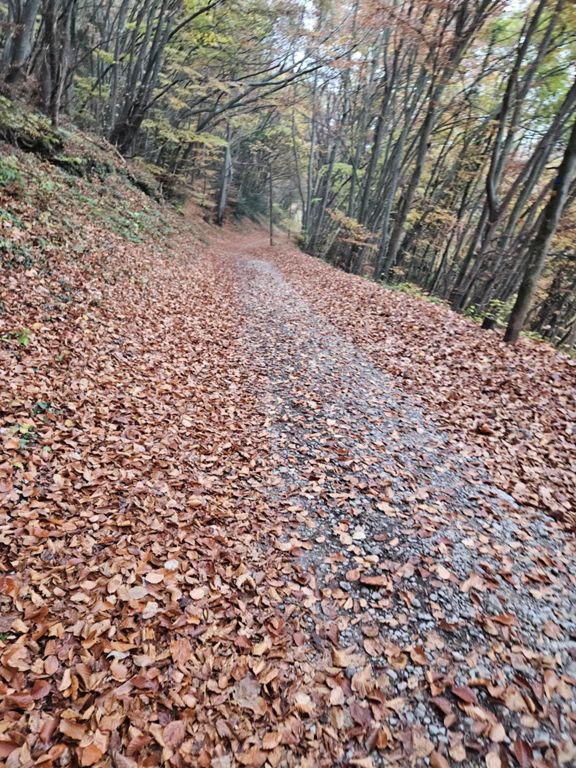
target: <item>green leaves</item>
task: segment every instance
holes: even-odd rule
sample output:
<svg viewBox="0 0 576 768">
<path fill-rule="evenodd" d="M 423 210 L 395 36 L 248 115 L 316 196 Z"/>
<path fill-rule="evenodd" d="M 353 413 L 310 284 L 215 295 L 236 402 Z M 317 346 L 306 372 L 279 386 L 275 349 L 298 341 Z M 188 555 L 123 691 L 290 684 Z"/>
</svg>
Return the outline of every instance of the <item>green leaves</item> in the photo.
<svg viewBox="0 0 576 768">
<path fill-rule="evenodd" d="M 27 328 L 22 328 L 17 334 L 16 338 L 19 344 L 24 347 L 28 347 L 30 343 L 30 337 L 31 331 Z"/>
</svg>

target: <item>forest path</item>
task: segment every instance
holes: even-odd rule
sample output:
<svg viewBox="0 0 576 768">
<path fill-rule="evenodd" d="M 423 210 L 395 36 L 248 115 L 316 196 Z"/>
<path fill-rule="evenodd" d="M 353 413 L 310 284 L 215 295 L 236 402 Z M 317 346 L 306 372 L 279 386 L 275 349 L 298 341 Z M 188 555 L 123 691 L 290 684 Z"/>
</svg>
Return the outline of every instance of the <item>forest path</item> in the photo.
<svg viewBox="0 0 576 768">
<path fill-rule="evenodd" d="M 499 491 L 482 461 L 457 445 L 407 389 L 407 378 L 383 372 L 348 335 L 344 316 L 353 286 L 372 286 L 338 272 L 341 287 L 334 296 L 321 282 L 337 274 L 323 266 L 318 284 L 311 279 L 319 263 L 294 251 L 268 247 L 260 233 L 208 232 L 204 245 L 183 225 L 170 242 L 147 248 L 133 245 L 107 250 L 104 272 L 81 273 L 77 259 L 26 288 L 31 305 L 38 308 L 37 334 L 25 349 L 14 340 L 0 359 L 5 398 L 0 526 L 0 755 L 8 768 L 38 764 L 50 766 L 253 768 L 359 766 L 554 766 L 574 763 L 575 682 L 574 543 L 560 525 Z M 43 322 L 47 297 L 65 274 L 75 301 L 52 307 L 51 323 Z M 391 345 L 403 346 L 406 329 L 378 315 L 373 324 L 386 325 Z M 331 322 L 312 304 L 326 295 L 337 303 Z M 360 317 L 381 298 L 379 292 L 361 306 Z"/>
<path fill-rule="evenodd" d="M 473 749 L 464 762 L 484 764 L 480 735 L 505 759 L 504 741 L 522 763 L 534 744 L 534 761 L 570 760 L 576 698 L 562 677 L 576 678 L 576 603 L 574 591 L 575 558 L 571 538 L 560 533 L 555 522 L 543 515 L 527 515 L 510 496 L 495 486 L 482 462 L 456 453 L 425 414 L 324 317 L 315 313 L 299 291 L 268 258 L 273 252 L 259 236 L 240 240 L 239 250 L 224 248 L 225 268 L 232 270 L 239 298 L 242 341 L 258 377 L 256 394 L 268 425 L 274 482 L 269 492 L 269 504 L 286 506 L 295 517 L 290 545 L 318 597 L 317 612 L 333 618 L 345 646 L 364 649 L 374 669 L 384 672 L 388 699 L 401 700 L 401 709 L 386 721 L 393 728 L 417 728 L 411 734 L 413 754 L 425 758 L 434 744 L 455 761 L 463 753 L 462 739 Z M 438 723 L 431 700 L 451 691 L 465 716 L 463 731 L 452 728 L 455 708 L 443 700 L 436 703 L 447 719 Z M 534 698 L 545 714 L 543 722 L 535 716 Z M 358 693 L 351 664 L 351 694 Z"/>
</svg>

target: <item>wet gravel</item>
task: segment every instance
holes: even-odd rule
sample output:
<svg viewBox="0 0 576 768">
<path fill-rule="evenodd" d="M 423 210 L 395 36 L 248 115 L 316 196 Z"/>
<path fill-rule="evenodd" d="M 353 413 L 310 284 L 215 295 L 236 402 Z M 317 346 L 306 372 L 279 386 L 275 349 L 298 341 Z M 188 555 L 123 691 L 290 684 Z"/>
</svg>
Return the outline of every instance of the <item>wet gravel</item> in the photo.
<svg viewBox="0 0 576 768">
<path fill-rule="evenodd" d="M 362 647 L 365 624 L 377 626 L 382 643 L 371 655 L 372 664 L 387 671 L 391 694 L 406 696 L 407 704 L 390 722 L 392 727 L 422 725 L 434 745 L 451 743 L 458 728 L 474 747 L 465 765 L 484 765 L 485 740 L 474 731 L 474 718 L 465 718 L 449 733 L 438 710 L 431 704 L 426 668 L 462 687 L 479 678 L 503 687 L 513 684 L 539 686 L 546 668 L 566 677 L 576 675 L 576 621 L 574 580 L 576 572 L 573 541 L 550 517 L 520 508 L 512 498 L 493 484 L 485 468 L 476 459 L 452 453 L 442 435 L 413 403 L 309 305 L 270 263 L 248 256 L 238 256 L 234 265 L 243 303 L 242 332 L 260 375 L 259 402 L 267 418 L 276 461 L 276 476 L 269 493 L 280 504 L 293 510 L 293 535 L 300 544 L 298 559 L 318 597 L 315 610 L 333 612 L 342 643 Z M 505 725 L 509 741 L 519 734 L 533 744 L 534 754 L 550 766 L 573 737 L 576 701 L 574 697 L 552 697 L 560 715 L 526 726 L 520 714 L 487 702 Z M 390 666 L 391 645 L 408 657 L 404 666 Z M 422 648 L 427 664 L 415 663 L 410 653 Z M 381 583 L 362 583 L 364 576 L 380 577 Z"/>
</svg>

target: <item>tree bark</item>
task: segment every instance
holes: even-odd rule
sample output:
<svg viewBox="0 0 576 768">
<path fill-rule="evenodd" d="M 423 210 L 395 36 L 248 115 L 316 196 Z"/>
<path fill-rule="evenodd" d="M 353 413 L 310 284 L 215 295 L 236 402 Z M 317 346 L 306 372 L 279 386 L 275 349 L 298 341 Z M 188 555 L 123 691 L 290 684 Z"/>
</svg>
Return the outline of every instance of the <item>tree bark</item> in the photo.
<svg viewBox="0 0 576 768">
<path fill-rule="evenodd" d="M 272 163 L 270 159 L 268 170 L 269 198 L 269 242 L 270 246 L 274 246 L 274 234 L 273 211 L 273 186 Z"/>
<path fill-rule="evenodd" d="M 27 0 L 23 4 L 15 3 L 16 12 L 12 24 L 14 30 L 6 43 L 4 55 L 6 60 L 4 79 L 6 83 L 15 84 L 25 76 L 25 71 L 31 52 L 36 18 L 40 4 L 40 0 Z"/>
<path fill-rule="evenodd" d="M 227 142 L 225 152 L 224 161 L 217 213 L 215 219 L 215 224 L 222 225 L 224 218 L 229 191 L 232 179 L 233 171 L 231 149 L 231 137 L 230 128 L 228 125 L 227 132 Z"/>
</svg>

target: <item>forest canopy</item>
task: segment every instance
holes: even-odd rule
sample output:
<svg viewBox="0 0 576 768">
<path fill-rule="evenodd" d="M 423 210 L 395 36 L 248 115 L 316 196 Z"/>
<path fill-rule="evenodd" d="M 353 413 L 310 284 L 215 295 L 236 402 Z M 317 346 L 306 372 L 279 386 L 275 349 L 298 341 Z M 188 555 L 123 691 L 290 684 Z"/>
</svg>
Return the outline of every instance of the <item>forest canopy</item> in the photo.
<svg viewBox="0 0 576 768">
<path fill-rule="evenodd" d="M 348 271 L 447 301 L 453 308 L 483 320 L 486 328 L 509 320 L 506 337 L 513 342 L 523 327 L 570 349 L 576 344 L 576 7 L 568 0 L 536 0 L 510 3 L 499 0 L 359 0 L 348 2 L 289 0 L 85 0 L 10 0 L 1 7 L 2 90 L 11 98 L 22 98 L 43 109 L 57 128 L 70 121 L 109 140 L 124 156 L 141 158 L 160 179 L 168 195 L 183 188 L 219 222 L 229 215 L 273 218 L 276 224 L 297 233 L 302 249 Z"/>
</svg>

